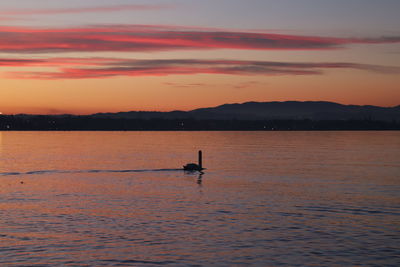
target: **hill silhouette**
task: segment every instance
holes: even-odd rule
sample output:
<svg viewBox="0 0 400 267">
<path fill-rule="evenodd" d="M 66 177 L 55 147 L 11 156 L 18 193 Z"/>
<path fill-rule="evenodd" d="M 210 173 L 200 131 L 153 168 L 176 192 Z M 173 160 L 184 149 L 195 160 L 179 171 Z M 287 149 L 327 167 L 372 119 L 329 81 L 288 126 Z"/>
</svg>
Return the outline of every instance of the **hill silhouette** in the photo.
<svg viewBox="0 0 400 267">
<path fill-rule="evenodd" d="M 91 115 L 28 115 L 24 114 L 14 115 L 0 115 L 0 130 L 130 130 L 148 130 L 159 131 L 170 130 L 174 131 L 185 130 L 257 130 L 354 130 L 400 130 L 400 106 L 390 107 L 344 105 L 331 102 L 311 102 L 287 101 L 285 102 L 248 102 L 240 104 L 226 104 L 215 107 L 197 109 L 189 111 L 155 112 L 138 111 L 111 113 L 99 113 Z"/>
<path fill-rule="evenodd" d="M 143 119 L 213 119 L 230 120 L 234 119 L 241 120 L 288 120 L 286 119 L 297 120 L 309 119 L 314 120 L 360 120 L 367 119 L 388 121 L 395 120 L 400 120 L 400 106 L 392 107 L 365 106 L 349 105 L 344 105 L 332 102 L 316 101 L 309 101 L 305 102 L 295 101 L 288 101 L 284 102 L 248 102 L 240 104 L 226 104 L 215 107 L 197 109 L 189 111 L 155 112 L 137 112 L 137 111 L 113 113 L 102 113 L 94 114 L 95 117 L 112 118 Z"/>
</svg>

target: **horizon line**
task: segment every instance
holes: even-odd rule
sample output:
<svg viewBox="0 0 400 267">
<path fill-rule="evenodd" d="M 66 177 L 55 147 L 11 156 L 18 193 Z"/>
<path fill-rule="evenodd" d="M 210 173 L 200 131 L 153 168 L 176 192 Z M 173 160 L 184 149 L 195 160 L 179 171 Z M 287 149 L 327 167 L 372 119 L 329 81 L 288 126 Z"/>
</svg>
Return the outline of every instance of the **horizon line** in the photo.
<svg viewBox="0 0 400 267">
<path fill-rule="evenodd" d="M 400 107 L 400 104 L 392 106 L 384 106 L 365 104 L 366 105 L 348 104 L 344 104 L 339 102 L 322 100 L 285 100 L 283 101 L 249 101 L 229 103 L 220 104 L 215 106 L 200 107 L 198 108 L 184 110 L 180 109 L 175 109 L 163 111 L 159 110 L 132 110 L 134 109 L 123 111 L 124 110 L 114 112 L 110 111 L 105 111 L 90 113 L 81 113 L 65 112 L 59 111 L 61 112 L 47 113 L 6 113 L 0 112 L 0 116 L 20 116 L 24 115 L 43 116 L 61 116 L 65 115 L 78 116 L 90 116 L 98 114 L 105 114 L 109 113 L 114 114 L 120 113 L 139 112 L 155 112 L 159 113 L 182 112 L 188 112 L 200 109 L 215 108 L 225 105 L 243 104 L 250 103 L 285 103 L 289 102 L 308 103 L 306 102 L 312 103 L 319 102 L 336 104 L 346 106 L 372 107 L 385 108 L 393 108 Z M 47 109 L 52 110 L 50 109 L 57 110 L 53 108 L 49 108 Z"/>
</svg>

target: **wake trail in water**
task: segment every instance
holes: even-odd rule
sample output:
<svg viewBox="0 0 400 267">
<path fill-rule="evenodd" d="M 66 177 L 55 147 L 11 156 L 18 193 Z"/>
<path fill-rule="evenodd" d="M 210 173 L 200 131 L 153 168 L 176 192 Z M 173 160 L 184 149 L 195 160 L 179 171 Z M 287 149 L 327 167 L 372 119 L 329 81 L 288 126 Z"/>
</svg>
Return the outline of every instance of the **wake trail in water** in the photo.
<svg viewBox="0 0 400 267">
<path fill-rule="evenodd" d="M 90 170 L 43 170 L 24 172 L 6 172 L 0 173 L 0 176 L 13 176 L 30 175 L 51 174 L 68 174 L 87 173 L 130 173 L 151 172 L 160 172 L 177 171 L 181 171 L 184 169 L 147 169 L 125 170 L 107 170 L 94 169 Z"/>
</svg>

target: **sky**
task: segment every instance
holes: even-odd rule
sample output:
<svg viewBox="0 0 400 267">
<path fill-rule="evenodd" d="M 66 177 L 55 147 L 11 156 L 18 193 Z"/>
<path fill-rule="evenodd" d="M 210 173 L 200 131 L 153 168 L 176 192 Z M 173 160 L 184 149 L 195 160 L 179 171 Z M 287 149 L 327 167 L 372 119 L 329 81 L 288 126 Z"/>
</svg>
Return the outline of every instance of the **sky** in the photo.
<svg viewBox="0 0 400 267">
<path fill-rule="evenodd" d="M 0 114 L 28 113 L 33 114 L 86 114 L 137 110 L 154 111 L 188 110 L 225 104 L 252 101 L 330 101 L 345 104 L 389 106 L 400 106 L 400 0 L 216 0 L 112 0 L 14 0 L 0 0 Z"/>
</svg>

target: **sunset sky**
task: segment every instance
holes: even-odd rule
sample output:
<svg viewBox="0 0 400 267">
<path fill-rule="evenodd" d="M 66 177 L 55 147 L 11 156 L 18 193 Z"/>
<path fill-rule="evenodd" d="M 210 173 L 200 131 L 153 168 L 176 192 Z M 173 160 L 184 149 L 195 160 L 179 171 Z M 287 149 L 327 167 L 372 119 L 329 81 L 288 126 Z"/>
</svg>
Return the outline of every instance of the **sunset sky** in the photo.
<svg viewBox="0 0 400 267">
<path fill-rule="evenodd" d="M 251 101 L 322 100 L 347 104 L 393 106 L 400 104 L 400 0 L 394 0 L 211 0 L 112 0 L 18 0 L 10 1 L 0 0 L 0 112 L 4 114 L 26 113 L 37 114 L 59 114 L 63 113 L 84 114 L 137 110 L 186 110 L 223 104 Z"/>
</svg>

